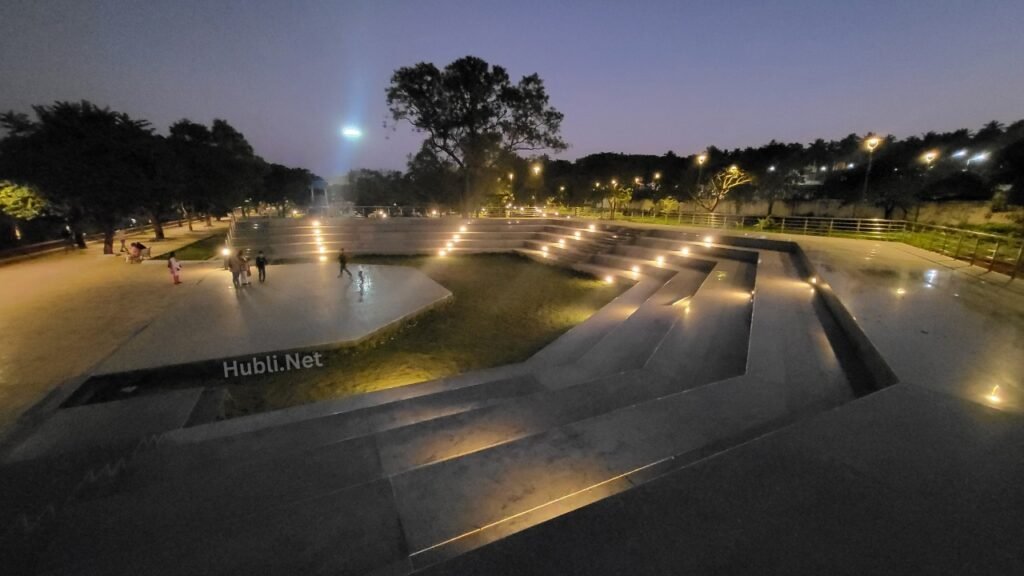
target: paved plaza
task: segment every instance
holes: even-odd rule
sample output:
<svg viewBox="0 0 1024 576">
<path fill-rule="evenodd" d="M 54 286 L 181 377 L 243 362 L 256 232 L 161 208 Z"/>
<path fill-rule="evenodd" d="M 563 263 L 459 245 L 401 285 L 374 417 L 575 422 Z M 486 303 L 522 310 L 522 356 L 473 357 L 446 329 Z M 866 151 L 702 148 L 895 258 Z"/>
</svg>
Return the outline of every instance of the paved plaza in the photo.
<svg viewBox="0 0 1024 576">
<path fill-rule="evenodd" d="M 203 280 L 213 269 L 186 264 L 183 276 L 186 286 L 173 286 L 163 262 L 146 265 L 126 265 L 121 257 L 103 255 L 101 243 L 91 243 L 87 249 L 65 254 L 51 255 L 0 267 L 0 437 L 10 433 L 18 418 L 49 394 L 51 399 L 35 411 L 41 417 L 52 411 L 93 368 L 178 301 L 183 291 Z M 212 230 L 198 223 L 191 234 L 186 227 L 166 226 L 166 241 L 152 242 L 151 233 L 131 237 L 143 240 L 156 255 L 196 241 L 215 232 L 226 232 L 226 223 L 215 222 Z"/>
<path fill-rule="evenodd" d="M 252 284 L 235 289 L 221 263 L 207 264 L 201 280 L 182 294 L 173 305 L 100 364 L 94 373 L 103 374 L 294 350 L 308 350 L 356 344 L 377 332 L 451 298 L 450 292 L 416 269 L 396 266 L 356 265 L 350 267 L 354 278 L 338 277 L 338 265 L 331 263 L 292 264 L 270 267 L 267 282 L 261 283 L 253 277 Z"/>
<path fill-rule="evenodd" d="M 450 234 L 469 234 L 474 251 L 499 251 L 515 238 L 521 255 L 630 284 L 618 298 L 524 362 L 383 391 L 191 427 L 177 402 L 98 406 L 75 421 L 98 429 L 126 409 L 154 415 L 123 423 L 136 434 L 83 437 L 80 451 L 46 459 L 47 444 L 38 442 L 7 469 L 11 481 L 32 486 L 19 497 L 0 498 L 0 511 L 31 513 L 77 480 L 76 473 L 130 450 L 129 464 L 113 483 L 81 488 L 46 533 L 13 550 L 39 573 L 340 573 L 523 574 L 576 573 L 1016 573 L 1024 564 L 1013 537 L 1021 531 L 1024 425 L 1020 385 L 1024 290 L 1016 283 L 902 244 L 663 227 L 561 220 L 514 230 L 511 224 L 475 223 L 468 233 L 447 222 L 403 235 L 403 253 L 430 253 Z M 198 266 L 188 293 L 142 327 L 95 370 L 116 371 L 140 367 L 147 350 L 160 349 L 156 362 L 178 363 L 294 347 L 350 336 L 337 322 L 348 315 L 381 324 L 389 318 L 357 316 L 361 304 L 430 299 L 428 285 L 391 275 L 402 269 L 366 267 L 372 283 L 362 295 L 350 287 L 340 296 L 334 266 L 316 263 L 272 267 L 270 283 L 235 291 L 215 265 Z M 185 354 L 173 357 L 166 342 L 184 331 L 195 341 L 177 345 Z M 323 223 L 321 232 L 289 230 L 289 234 L 333 236 L 344 223 Z M 179 311 L 189 308 L 203 316 L 190 332 Z M 33 485 L 39 470 L 57 464 L 65 471 Z M 139 450 L 130 441 L 139 436 L 158 441 Z M 315 295 L 295 303 L 296 290 Z M 282 310 L 260 317 L 269 305 Z"/>
</svg>

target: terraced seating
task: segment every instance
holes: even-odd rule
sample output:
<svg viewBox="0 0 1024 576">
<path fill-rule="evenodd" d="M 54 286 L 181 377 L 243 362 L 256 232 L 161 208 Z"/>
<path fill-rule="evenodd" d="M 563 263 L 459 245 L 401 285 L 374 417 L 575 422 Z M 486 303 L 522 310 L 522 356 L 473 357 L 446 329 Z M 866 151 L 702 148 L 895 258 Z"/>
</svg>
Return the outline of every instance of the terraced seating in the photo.
<svg viewBox="0 0 1024 576">
<path fill-rule="evenodd" d="M 785 244 L 666 231 L 645 232 L 573 221 L 532 221 L 527 225 L 485 221 L 443 232 L 466 235 L 457 250 L 476 251 L 518 242 L 516 253 L 633 285 L 616 300 L 523 363 L 373 394 L 171 432 L 159 448 L 142 456 L 119 481 L 85 496 L 65 511 L 37 567 L 46 573 L 320 573 L 404 573 L 439 562 L 621 491 L 853 398 L 864 376 L 845 334 Z M 345 242 L 350 251 L 435 251 L 440 223 L 415 221 L 396 232 L 321 232 L 324 242 Z M 293 237 L 311 232 L 294 223 L 296 230 L 279 234 L 288 254 L 304 257 L 312 253 Z M 233 236 L 236 246 L 257 246 L 257 233 Z"/>
</svg>

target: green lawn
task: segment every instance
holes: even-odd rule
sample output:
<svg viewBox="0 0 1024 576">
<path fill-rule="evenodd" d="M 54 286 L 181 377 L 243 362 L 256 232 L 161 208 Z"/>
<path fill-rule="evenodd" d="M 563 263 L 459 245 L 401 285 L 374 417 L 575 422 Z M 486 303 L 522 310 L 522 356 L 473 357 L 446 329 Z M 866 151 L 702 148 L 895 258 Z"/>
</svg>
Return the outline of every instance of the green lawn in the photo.
<svg viewBox="0 0 1024 576">
<path fill-rule="evenodd" d="M 178 261 L 194 260 L 207 260 L 219 255 L 221 248 L 225 245 L 226 237 L 226 232 L 208 237 L 175 250 Z M 165 260 L 169 258 L 169 252 L 155 257 L 159 259 Z"/>
</svg>

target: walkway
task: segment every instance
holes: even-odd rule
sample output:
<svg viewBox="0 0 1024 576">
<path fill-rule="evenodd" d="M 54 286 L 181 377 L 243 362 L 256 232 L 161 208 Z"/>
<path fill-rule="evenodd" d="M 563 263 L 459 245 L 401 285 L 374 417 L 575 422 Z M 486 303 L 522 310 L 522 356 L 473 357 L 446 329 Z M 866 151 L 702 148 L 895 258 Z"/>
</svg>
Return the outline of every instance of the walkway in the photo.
<svg viewBox="0 0 1024 576">
<path fill-rule="evenodd" d="M 163 265 L 126 265 L 121 258 L 102 255 L 102 244 L 93 244 L 84 250 L 42 257 L 0 268 L 0 438 L 6 436 L 19 416 L 63 384 L 84 374 L 117 349 L 179 298 L 181 294 L 203 278 L 208 272 L 196 272 L 187 267 L 184 271 L 185 286 L 173 287 Z M 157 255 L 226 229 L 226 223 L 216 223 L 212 229 L 196 224 L 194 232 L 172 226 L 165 227 L 166 241 L 149 243 L 147 236 L 140 236 Z"/>
</svg>

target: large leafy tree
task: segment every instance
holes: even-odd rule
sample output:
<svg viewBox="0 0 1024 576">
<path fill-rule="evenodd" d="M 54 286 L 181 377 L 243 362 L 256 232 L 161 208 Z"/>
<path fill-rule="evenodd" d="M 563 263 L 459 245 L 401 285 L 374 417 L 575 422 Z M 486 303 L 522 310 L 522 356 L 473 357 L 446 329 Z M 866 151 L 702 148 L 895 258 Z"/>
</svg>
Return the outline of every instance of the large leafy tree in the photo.
<svg viewBox="0 0 1024 576">
<path fill-rule="evenodd" d="M 203 213 L 209 225 L 211 214 L 221 215 L 242 203 L 257 192 L 263 177 L 262 161 L 256 156 L 244 136 L 223 120 L 217 120 L 209 127 L 185 119 L 171 125 L 169 139 L 182 171 L 182 180 L 180 196 L 180 208 L 187 217 L 192 213 Z"/>
<path fill-rule="evenodd" d="M 113 237 L 116 226 L 139 205 L 140 180 L 144 177 L 139 170 L 136 148 L 153 138 L 152 131 L 146 121 L 132 119 L 128 115 L 82 101 L 77 103 L 58 102 L 51 106 L 34 106 L 35 119 L 11 112 L 0 116 L 0 125 L 9 133 L 0 143 L 0 175 L 15 183 L 32 185 L 51 204 L 61 206 L 78 240 L 82 244 L 81 226 L 90 221 L 104 232 L 104 253 L 113 253 Z"/>
<path fill-rule="evenodd" d="M 503 152 L 550 150 L 564 150 L 566 146 L 559 133 L 563 114 L 552 107 L 542 81 L 537 74 L 528 75 L 513 84 L 505 68 L 490 65 L 480 58 L 467 56 L 453 62 L 441 70 L 431 63 L 422 63 L 398 69 L 393 75 L 387 91 L 387 102 L 395 121 L 408 121 L 416 130 L 427 134 L 425 146 L 457 166 L 463 181 L 461 203 L 464 214 L 470 213 L 480 197 L 479 180 L 484 172 L 495 163 Z"/>
</svg>

